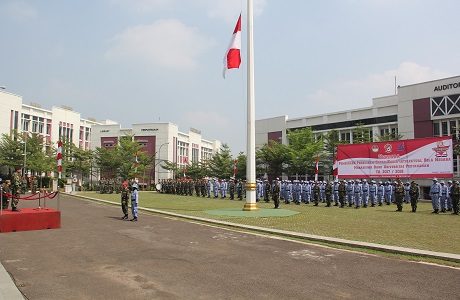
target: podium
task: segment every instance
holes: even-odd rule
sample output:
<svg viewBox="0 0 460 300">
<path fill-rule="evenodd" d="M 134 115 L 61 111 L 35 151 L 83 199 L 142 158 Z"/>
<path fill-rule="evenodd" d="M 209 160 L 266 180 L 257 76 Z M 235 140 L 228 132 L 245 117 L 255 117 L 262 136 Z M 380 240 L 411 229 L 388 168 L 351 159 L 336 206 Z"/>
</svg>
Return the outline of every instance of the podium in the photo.
<svg viewBox="0 0 460 300">
<path fill-rule="evenodd" d="M 22 231 L 38 230 L 49 229 L 55 229 L 60 228 L 61 224 L 61 212 L 57 210 L 50 208 L 21 208 L 19 212 L 15 212 L 10 210 L 3 210 L 0 216 L 0 233 Z"/>
</svg>

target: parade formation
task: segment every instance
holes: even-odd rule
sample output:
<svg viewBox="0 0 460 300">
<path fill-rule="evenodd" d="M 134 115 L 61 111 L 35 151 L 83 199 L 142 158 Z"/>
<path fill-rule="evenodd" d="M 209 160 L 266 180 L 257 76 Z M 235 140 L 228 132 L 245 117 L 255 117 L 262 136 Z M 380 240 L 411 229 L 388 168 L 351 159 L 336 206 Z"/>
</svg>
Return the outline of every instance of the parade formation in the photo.
<svg viewBox="0 0 460 300">
<path fill-rule="evenodd" d="M 278 209 L 280 199 L 286 204 L 293 203 L 299 205 L 312 203 L 315 207 L 324 202 L 326 207 L 336 206 L 342 208 L 346 207 L 363 208 L 395 204 L 399 213 L 403 208 L 403 204 L 410 204 L 412 213 L 417 211 L 417 204 L 421 195 L 419 185 L 414 181 L 408 181 L 404 183 L 399 179 L 392 181 L 358 180 L 311 181 L 297 180 L 283 180 L 275 179 L 271 183 L 267 180 L 257 180 L 256 197 L 258 201 L 273 202 Z M 245 180 L 206 178 L 197 180 L 189 179 L 172 179 L 162 180 L 159 188 L 160 193 L 202 197 L 227 199 L 227 195 L 230 200 L 246 198 Z M 460 187 L 458 181 L 440 182 L 435 178 L 430 189 L 430 193 L 434 214 L 450 212 L 459 215 Z"/>
</svg>

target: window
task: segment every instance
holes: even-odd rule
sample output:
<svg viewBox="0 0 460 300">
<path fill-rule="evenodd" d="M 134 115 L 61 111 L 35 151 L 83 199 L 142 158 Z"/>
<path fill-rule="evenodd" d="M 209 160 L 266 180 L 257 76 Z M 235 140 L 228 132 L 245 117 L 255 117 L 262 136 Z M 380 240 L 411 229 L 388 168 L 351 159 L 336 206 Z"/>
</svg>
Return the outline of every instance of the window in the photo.
<svg viewBox="0 0 460 300">
<path fill-rule="evenodd" d="M 434 124 L 433 122 L 433 135 L 436 136 L 440 136 L 440 123 L 435 122 Z"/>
<path fill-rule="evenodd" d="M 442 123 L 441 121 L 442 131 L 442 136 L 447 136 L 448 134 L 448 123 L 447 121 L 443 121 Z"/>
<path fill-rule="evenodd" d="M 456 121 L 454 120 L 453 120 L 449 121 L 449 123 L 450 135 L 455 136 L 457 136 L 458 132 L 457 133 L 457 128 Z"/>
<path fill-rule="evenodd" d="M 351 140 L 351 136 L 350 132 L 343 132 L 342 134 L 341 132 L 340 139 L 342 141 L 350 142 Z"/>
</svg>

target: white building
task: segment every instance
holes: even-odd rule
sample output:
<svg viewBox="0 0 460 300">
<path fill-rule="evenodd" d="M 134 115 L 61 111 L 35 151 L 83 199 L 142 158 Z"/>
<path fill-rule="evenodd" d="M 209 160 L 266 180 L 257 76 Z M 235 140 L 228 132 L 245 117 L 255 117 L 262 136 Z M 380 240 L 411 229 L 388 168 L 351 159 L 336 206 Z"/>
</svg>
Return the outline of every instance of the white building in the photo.
<svg viewBox="0 0 460 300">
<path fill-rule="evenodd" d="M 90 149 L 91 133 L 91 126 L 103 123 L 93 120 L 81 118 L 81 114 L 67 107 L 54 107 L 50 110 L 41 108 L 38 104 L 34 104 L 28 105 L 23 103 L 22 97 L 0 89 L 0 134 L 10 134 L 14 131 L 23 132 L 34 133 L 42 135 L 46 146 L 56 146 L 59 140 L 66 140 L 71 142 L 83 149 Z"/>
<path fill-rule="evenodd" d="M 4 90 L 0 90 L 0 134 L 10 134 L 14 131 L 36 133 L 43 136 L 46 148 L 52 146 L 57 147 L 58 140 L 66 140 L 72 142 L 78 147 L 88 150 L 98 147 L 112 147 L 117 144 L 120 137 L 128 135 L 133 135 L 136 141 L 143 145 L 148 155 L 155 155 L 158 161 L 156 167 L 149 176 L 143 179 L 150 178 L 152 183 L 160 179 L 170 178 L 174 175 L 158 166 L 158 162 L 166 160 L 177 164 L 179 168 L 184 168 L 191 163 L 209 160 L 221 147 L 221 142 L 217 140 L 209 140 L 203 139 L 199 130 L 190 129 L 188 133 L 179 132 L 177 125 L 170 123 L 157 123 L 135 124 L 129 129 L 123 129 L 118 123 L 108 120 L 99 122 L 93 119 L 83 119 L 79 113 L 68 107 L 54 107 L 50 110 L 41 108 L 38 104 L 24 104 L 22 97 Z"/>
<path fill-rule="evenodd" d="M 405 86 L 398 87 L 396 95 L 376 98 L 372 99 L 372 106 L 358 109 L 290 119 L 285 115 L 256 121 L 256 147 L 261 147 L 269 141 L 273 140 L 287 144 L 287 131 L 299 128 L 311 127 L 314 133 L 318 135 L 333 129 L 338 130 L 341 139 L 353 144 L 353 130 L 358 123 L 363 124 L 369 131 L 374 140 L 386 134 L 402 135 L 403 139 L 408 139 L 438 136 L 452 136 L 455 142 L 459 136 L 460 122 L 460 76 L 447 78 Z M 460 177 L 460 170 L 458 166 L 458 155 L 454 160 L 454 170 L 455 177 Z"/>
<path fill-rule="evenodd" d="M 161 123 L 149 123 L 133 124 L 131 128 L 127 129 L 121 128 L 120 124 L 104 125 L 96 125 L 92 126 L 92 136 L 91 145 L 92 149 L 99 147 L 111 148 L 115 146 L 121 137 L 129 135 L 134 137 L 137 142 L 143 146 L 143 150 L 150 156 L 155 156 L 156 160 L 154 169 L 147 171 L 140 180 L 144 184 L 152 184 L 160 180 L 174 177 L 172 172 L 165 170 L 160 167 L 160 162 L 165 161 L 176 163 L 180 169 L 184 169 L 190 164 L 194 162 L 201 162 L 209 160 L 221 147 L 221 142 L 217 140 L 209 140 L 203 139 L 200 131 L 192 128 L 186 133 L 180 132 L 174 123 Z"/>
</svg>

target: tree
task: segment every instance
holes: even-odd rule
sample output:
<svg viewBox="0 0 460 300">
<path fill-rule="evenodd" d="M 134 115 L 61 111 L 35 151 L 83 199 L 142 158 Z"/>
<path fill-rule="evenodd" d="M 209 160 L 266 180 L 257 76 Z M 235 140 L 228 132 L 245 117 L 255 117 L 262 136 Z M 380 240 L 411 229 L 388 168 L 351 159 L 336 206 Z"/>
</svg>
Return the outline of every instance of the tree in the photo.
<svg viewBox="0 0 460 300">
<path fill-rule="evenodd" d="M 326 155 L 327 161 L 330 162 L 329 166 L 332 166 L 332 163 L 335 161 L 337 152 L 337 146 L 341 144 L 348 144 L 348 141 L 341 141 L 340 138 L 339 133 L 337 130 L 333 129 L 328 132 L 324 135 L 324 139 Z"/>
<path fill-rule="evenodd" d="M 119 144 L 112 148 L 96 148 L 95 156 L 97 165 L 105 176 L 118 176 L 124 179 L 137 177 L 142 174 L 147 168 L 154 161 L 154 157 L 150 157 L 142 150 L 142 146 L 137 141 L 133 140 L 133 136 L 127 135 L 128 136 L 120 137 Z"/>
<path fill-rule="evenodd" d="M 281 176 L 284 171 L 287 164 L 290 158 L 289 147 L 276 141 L 269 141 L 269 143 L 265 145 L 256 152 L 257 163 L 258 167 L 258 173 L 267 173 L 270 178 Z"/>
<path fill-rule="evenodd" d="M 225 178 L 230 178 L 233 174 L 233 160 L 231 154 L 230 148 L 227 144 L 223 144 L 218 152 L 210 159 L 209 164 L 209 169 L 210 175 L 214 177 Z"/>
<path fill-rule="evenodd" d="M 288 172 L 292 175 L 303 174 L 307 173 L 307 168 L 313 165 L 317 158 L 324 155 L 324 145 L 322 139 L 315 139 L 314 135 L 311 128 L 307 127 L 289 132 L 288 135 L 289 147 L 288 145 L 289 153 Z"/>
<path fill-rule="evenodd" d="M 363 123 L 357 123 L 355 128 L 353 130 L 353 142 L 354 144 L 359 143 L 368 143 L 373 141 L 372 129 L 366 127 L 365 128 Z"/>
<path fill-rule="evenodd" d="M 91 167 L 91 163 L 93 158 L 93 152 L 89 150 L 85 150 L 78 147 L 71 143 L 69 146 L 69 153 L 67 153 L 66 172 L 71 173 L 72 175 L 76 175 L 81 179 L 83 179 L 84 175 L 88 175 L 90 171 Z"/>
<path fill-rule="evenodd" d="M 11 135 L 3 134 L 0 141 L 0 165 L 6 166 L 9 170 L 14 169 L 22 168 L 24 161 L 24 146 L 25 145 L 21 144 L 21 140 L 16 131 Z"/>
<path fill-rule="evenodd" d="M 403 135 L 394 133 L 390 133 L 388 132 L 383 135 L 379 135 L 377 136 L 377 140 L 378 142 L 391 141 L 395 141 L 403 139 Z"/>
<path fill-rule="evenodd" d="M 44 147 L 43 137 L 37 134 L 33 134 L 30 136 L 27 135 L 23 137 L 25 142 L 27 143 L 27 161 L 26 168 L 30 170 L 35 174 L 45 172 L 49 172 L 53 171 L 56 165 L 52 150 L 50 147 Z"/>
<path fill-rule="evenodd" d="M 235 160 L 236 160 L 236 167 L 237 169 L 236 178 L 245 180 L 246 179 L 247 163 L 247 156 L 242 152 L 240 152 Z"/>
<path fill-rule="evenodd" d="M 166 170 L 174 172 L 173 173 L 175 178 L 180 177 L 180 170 L 177 164 L 177 163 L 172 162 L 168 161 L 162 161 L 162 165 L 160 165 L 161 167 L 162 168 Z"/>
</svg>

